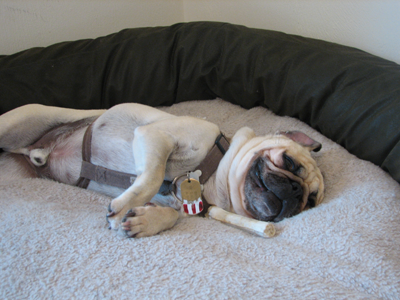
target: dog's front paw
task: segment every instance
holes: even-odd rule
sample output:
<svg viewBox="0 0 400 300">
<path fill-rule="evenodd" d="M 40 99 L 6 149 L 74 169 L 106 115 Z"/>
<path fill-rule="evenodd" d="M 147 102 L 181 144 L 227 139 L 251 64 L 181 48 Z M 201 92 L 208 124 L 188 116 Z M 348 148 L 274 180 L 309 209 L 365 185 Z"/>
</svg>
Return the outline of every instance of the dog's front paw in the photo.
<svg viewBox="0 0 400 300">
<path fill-rule="evenodd" d="M 122 221 L 122 228 L 125 232 L 128 237 L 146 237 L 154 235 L 162 231 L 170 228 L 174 226 L 179 216 L 179 213 L 171 207 L 163 207 L 152 205 L 147 205 L 149 206 L 137 207 L 129 210 L 125 216 Z"/>
<path fill-rule="evenodd" d="M 118 230 L 120 227 L 121 222 L 126 214 L 127 209 L 117 212 L 113 211 L 110 204 L 108 208 L 108 212 L 106 216 L 107 221 L 109 225 L 109 229 Z"/>
<path fill-rule="evenodd" d="M 130 199 L 122 195 L 112 200 L 108 207 L 108 212 L 106 216 L 107 220 L 109 224 L 109 229 L 118 230 L 120 229 L 121 222 L 129 210 L 130 208 L 143 205 L 141 202 L 141 204 L 131 203 Z"/>
</svg>

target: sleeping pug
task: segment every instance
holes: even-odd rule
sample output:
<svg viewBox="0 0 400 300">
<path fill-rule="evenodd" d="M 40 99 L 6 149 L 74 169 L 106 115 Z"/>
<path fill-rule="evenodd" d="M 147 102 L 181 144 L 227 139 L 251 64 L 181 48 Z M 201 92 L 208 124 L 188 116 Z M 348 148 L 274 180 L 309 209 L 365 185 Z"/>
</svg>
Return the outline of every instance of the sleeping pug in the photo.
<svg viewBox="0 0 400 300">
<path fill-rule="evenodd" d="M 109 207 L 107 219 L 112 229 L 121 231 L 129 237 L 141 237 L 150 236 L 172 227 L 181 215 L 204 212 L 206 202 L 237 214 L 258 220 L 278 222 L 320 203 L 324 194 L 323 177 L 309 151 L 319 151 L 322 145 L 300 132 L 281 132 L 274 135 L 256 136 L 252 129 L 245 127 L 237 131 L 229 143 L 221 133 L 217 125 L 201 119 L 185 116 L 175 116 L 145 105 L 129 103 L 115 106 L 108 110 L 76 110 L 32 104 L 17 108 L 0 116 L 0 147 L 5 151 L 0 158 L 1 169 L 8 168 L 7 177 L 41 177 L 56 180 L 63 183 L 85 187 L 114 197 Z"/>
</svg>

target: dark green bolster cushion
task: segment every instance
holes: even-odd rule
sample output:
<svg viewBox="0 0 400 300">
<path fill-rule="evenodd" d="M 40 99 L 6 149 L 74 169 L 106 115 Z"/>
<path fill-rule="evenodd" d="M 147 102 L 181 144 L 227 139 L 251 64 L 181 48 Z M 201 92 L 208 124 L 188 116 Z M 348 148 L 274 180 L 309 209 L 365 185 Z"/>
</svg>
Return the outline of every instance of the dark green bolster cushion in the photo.
<svg viewBox="0 0 400 300">
<path fill-rule="evenodd" d="M 105 37 L 61 43 L 44 48 L 34 48 L 12 55 L 0 56 L 0 114 L 27 103 L 39 103 L 49 105 L 84 109 L 107 108 L 122 102 L 138 102 L 154 106 L 169 105 L 182 101 L 221 98 L 247 108 L 262 105 L 281 115 L 297 117 L 361 158 L 371 161 L 380 166 L 400 183 L 400 66 L 394 63 L 356 49 L 322 41 L 267 30 L 253 29 L 225 23 L 195 22 L 163 27 L 128 29 Z"/>
</svg>

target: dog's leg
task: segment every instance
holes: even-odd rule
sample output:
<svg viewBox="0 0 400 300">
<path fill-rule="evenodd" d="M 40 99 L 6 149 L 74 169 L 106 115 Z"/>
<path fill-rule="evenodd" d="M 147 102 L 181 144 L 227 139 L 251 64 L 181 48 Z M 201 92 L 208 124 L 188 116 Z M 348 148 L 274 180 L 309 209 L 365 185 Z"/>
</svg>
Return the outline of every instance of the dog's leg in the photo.
<svg viewBox="0 0 400 300">
<path fill-rule="evenodd" d="M 172 228 L 175 224 L 179 217 L 179 212 L 170 207 L 161 207 L 150 203 L 150 204 L 143 207 L 137 207 L 130 210 L 128 212 L 122 221 L 122 228 L 125 232 L 128 237 L 145 237 L 154 235 L 164 230 Z"/>
<path fill-rule="evenodd" d="M 133 147 L 133 154 L 135 162 L 137 178 L 131 187 L 111 202 L 109 212 L 107 216 L 111 228 L 116 230 L 120 227 L 121 221 L 130 209 L 142 206 L 149 201 L 155 196 L 164 180 L 167 161 L 174 148 L 175 144 L 173 137 L 158 127 L 157 123 L 153 123 L 148 125 L 136 128 L 134 134 Z"/>
<path fill-rule="evenodd" d="M 22 106 L 10 111 L 0 116 L 0 147 L 8 151 L 28 146 L 37 140 L 47 131 L 56 126 L 66 123 L 92 117 L 100 116 L 106 110 L 83 110 L 71 109 L 48 106 L 37 104 L 27 104 L 29 105 Z"/>
</svg>

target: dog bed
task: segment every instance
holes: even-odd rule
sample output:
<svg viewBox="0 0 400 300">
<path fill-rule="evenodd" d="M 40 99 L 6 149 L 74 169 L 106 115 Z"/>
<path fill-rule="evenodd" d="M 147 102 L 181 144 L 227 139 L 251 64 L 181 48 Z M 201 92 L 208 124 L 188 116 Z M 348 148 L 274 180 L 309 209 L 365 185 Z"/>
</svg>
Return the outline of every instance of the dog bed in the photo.
<svg viewBox="0 0 400 300">
<path fill-rule="evenodd" d="M 122 102 L 139 102 L 154 106 L 166 105 L 189 100 L 213 99 L 218 97 L 247 108 L 262 105 L 281 115 L 293 116 L 307 123 L 360 158 L 371 161 L 384 169 L 400 183 L 400 66 L 394 63 L 356 49 L 322 41 L 266 30 L 255 29 L 225 23 L 193 22 L 164 27 L 127 29 L 105 37 L 61 43 L 44 48 L 34 48 L 12 55 L 0 57 L 0 114 L 27 103 L 39 103 L 65 107 L 90 109 L 107 108 Z"/>
<path fill-rule="evenodd" d="M 2 299 L 47 298 L 117 299 L 140 298 L 258 299 L 263 298 L 343 299 L 396 298 L 400 296 L 399 230 L 400 198 L 400 130 L 400 66 L 356 49 L 316 40 L 269 31 L 222 23 L 196 22 L 164 27 L 130 29 L 98 39 L 67 42 L 44 48 L 36 48 L 0 58 L 0 114 L 29 102 L 76 108 L 107 108 L 122 102 L 138 102 L 156 106 L 175 114 L 193 115 L 217 123 L 229 137 L 241 126 L 253 127 L 259 135 L 280 130 L 302 130 L 323 144 L 321 152 L 314 154 L 326 180 L 326 197 L 321 205 L 277 224 L 277 237 L 264 239 L 212 220 L 196 217 L 184 218 L 173 229 L 146 239 L 125 239 L 108 230 L 105 218 L 106 209 L 111 199 L 93 192 L 45 180 L 33 179 L 10 182 L 3 168 L 0 175 L 0 201 L 2 210 L 0 294 Z M 225 100 L 209 100 L 218 97 Z"/>
<path fill-rule="evenodd" d="M 31 179 L 9 182 L 3 176 L 0 185 L 0 200 L 2 211 L 0 239 L 2 257 L 1 262 L 0 298 L 5 299 L 198 299 L 258 299 L 262 298 L 299 299 L 397 299 L 400 295 L 400 217 L 399 184 L 374 164 L 361 160 L 297 119 L 277 116 L 265 108 L 258 107 L 248 110 L 221 100 L 185 102 L 161 109 L 177 115 L 190 115 L 216 122 L 229 137 L 242 126 L 253 127 L 257 134 L 273 133 L 279 130 L 301 130 L 322 143 L 323 147 L 319 153 L 313 154 L 324 175 L 326 186 L 325 199 L 321 205 L 276 224 L 277 235 L 270 239 L 262 238 L 213 220 L 199 217 L 186 217 L 170 230 L 150 238 L 126 239 L 107 229 L 105 217 L 111 198 L 86 190 L 42 179 Z"/>
</svg>

